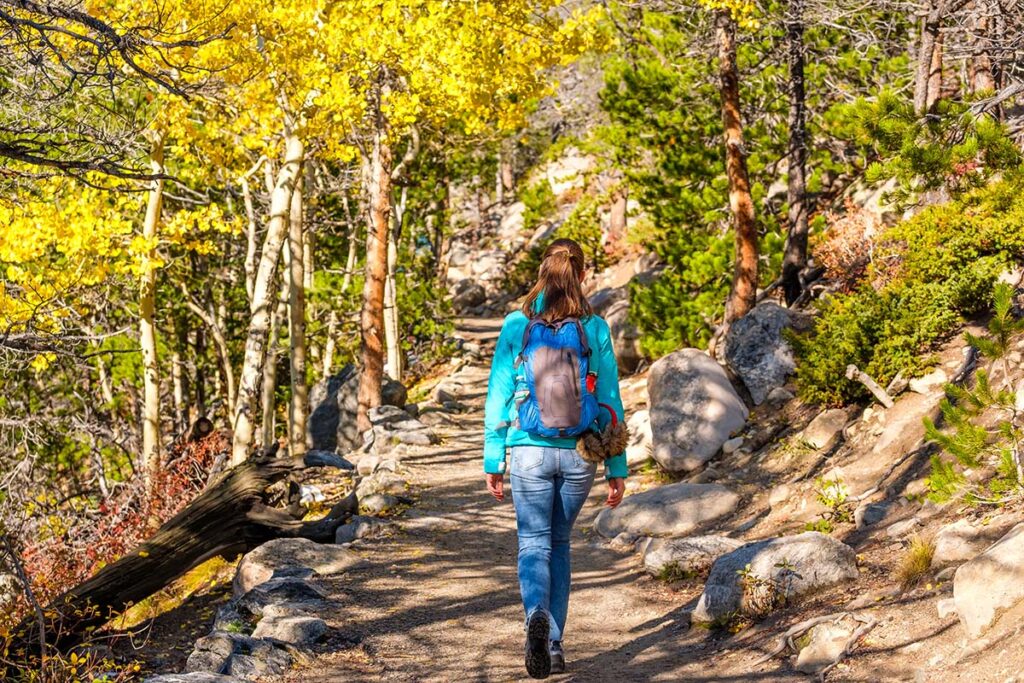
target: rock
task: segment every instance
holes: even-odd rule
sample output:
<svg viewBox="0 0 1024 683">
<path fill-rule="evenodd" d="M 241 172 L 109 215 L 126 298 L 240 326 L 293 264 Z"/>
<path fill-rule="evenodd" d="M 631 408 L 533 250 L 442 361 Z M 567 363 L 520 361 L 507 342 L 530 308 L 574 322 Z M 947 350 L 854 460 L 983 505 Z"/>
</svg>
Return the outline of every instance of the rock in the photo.
<svg viewBox="0 0 1024 683">
<path fill-rule="evenodd" d="M 846 411 L 842 409 L 828 409 L 816 416 L 804 429 L 800 439 L 815 449 L 821 450 L 831 446 L 837 436 L 842 430 L 848 419 Z"/>
<path fill-rule="evenodd" d="M 467 245 L 461 242 L 453 241 L 450 248 L 448 256 L 448 261 L 449 265 L 457 268 L 465 266 L 469 264 L 472 257 L 472 253 Z"/>
<path fill-rule="evenodd" d="M 476 306 L 483 304 L 487 299 L 486 291 L 482 285 L 470 279 L 463 279 L 454 286 L 452 292 L 453 294 L 451 302 L 453 309 L 458 313 L 463 313 Z"/>
<path fill-rule="evenodd" d="M 1024 601 L 1024 524 L 1018 524 L 1008 533 L 981 554 L 960 567 L 954 576 L 954 599 L 960 620 L 971 638 L 978 638 L 993 625 L 1001 613 Z"/>
<path fill-rule="evenodd" d="M 318 641 L 326 634 L 328 629 L 325 621 L 319 618 L 307 616 L 291 616 L 282 618 L 265 617 L 259 621 L 252 635 L 255 638 L 262 638 L 287 643 L 299 647 L 306 647 Z"/>
<path fill-rule="evenodd" d="M 937 602 L 936 607 L 939 619 L 944 620 L 951 616 L 953 616 L 957 614 L 955 599 L 951 598 L 945 598 L 947 599 L 942 599 Z"/>
<path fill-rule="evenodd" d="M 349 543 L 357 539 L 370 538 L 381 536 L 388 526 L 375 518 L 361 515 L 357 515 L 352 517 L 350 521 L 338 528 L 336 532 L 335 540 L 336 544 Z"/>
<path fill-rule="evenodd" d="M 296 577 L 278 577 L 262 583 L 247 592 L 238 599 L 239 606 L 253 615 L 261 615 L 265 607 L 270 604 L 293 603 L 308 603 L 319 604 L 326 600 L 326 595 L 307 581 Z M 341 550 L 346 550 L 337 546 L 327 546 Z"/>
<path fill-rule="evenodd" d="M 404 410 L 413 418 L 418 418 L 420 413 L 420 409 L 418 404 L 412 403 L 404 406 Z"/>
<path fill-rule="evenodd" d="M 285 651 L 274 646 L 271 642 L 239 634 L 216 631 L 198 640 L 193 651 L 188 658 L 185 667 L 185 673 L 206 672 L 217 674 L 224 673 L 236 677 L 227 680 L 253 680 L 263 675 L 284 673 L 292 663 L 292 656 Z M 199 678 L 190 680 L 211 680 Z"/>
<path fill-rule="evenodd" d="M 399 505 L 400 501 L 394 496 L 390 494 L 373 494 L 360 501 L 360 510 L 369 515 L 380 515 L 393 510 Z"/>
<path fill-rule="evenodd" d="M 595 519 L 595 530 L 606 538 L 613 538 L 624 532 L 639 536 L 685 536 L 732 512 L 739 503 L 739 496 L 723 486 L 716 484 L 693 484 L 685 482 L 661 486 L 626 497 L 617 508 L 603 510 Z"/>
<path fill-rule="evenodd" d="M 766 399 L 769 405 L 778 407 L 787 404 L 795 398 L 794 394 L 786 389 L 781 387 L 777 387 L 769 392 Z"/>
<path fill-rule="evenodd" d="M 603 318 L 609 326 L 615 354 L 620 371 L 624 373 L 633 373 L 644 359 L 639 343 L 640 335 L 638 328 L 629 321 L 629 296 L 627 286 L 618 288 L 604 288 L 594 293 L 589 299 L 595 313 Z"/>
<path fill-rule="evenodd" d="M 858 506 L 854 511 L 854 519 L 856 528 L 861 529 L 876 525 L 885 519 L 891 507 L 888 503 L 865 503 Z"/>
<path fill-rule="evenodd" d="M 608 543 L 609 547 L 616 551 L 626 553 L 631 553 L 635 551 L 637 543 L 639 539 L 636 535 L 628 532 L 624 532 L 619 534 Z"/>
<path fill-rule="evenodd" d="M 404 428 L 411 428 L 415 429 L 417 424 L 421 428 L 425 427 L 403 409 L 397 406 L 387 404 L 371 408 L 368 412 L 368 417 L 371 423 L 376 426 L 386 426 L 390 427 L 401 426 Z"/>
<path fill-rule="evenodd" d="M 723 454 L 731 454 L 735 452 L 744 444 L 744 437 L 736 437 L 725 442 L 722 446 L 722 450 Z"/>
<path fill-rule="evenodd" d="M 381 400 L 383 405 L 404 408 L 408 397 L 408 392 L 406 387 L 399 381 L 388 378 L 385 378 L 381 392 Z"/>
<path fill-rule="evenodd" d="M 629 441 L 626 449 L 627 463 L 630 466 L 638 465 L 651 459 L 652 445 L 652 439 L 650 417 L 649 410 L 640 410 L 631 414 L 627 420 L 627 424 L 629 432 Z"/>
<path fill-rule="evenodd" d="M 948 381 L 947 375 L 940 367 L 921 377 L 911 379 L 909 382 L 909 389 L 913 392 L 920 394 L 928 394 L 942 389 Z"/>
<path fill-rule="evenodd" d="M 356 427 L 357 395 L 359 378 L 354 366 L 348 365 L 339 372 L 326 380 L 316 384 L 309 393 L 310 414 L 308 425 L 312 449 L 346 453 L 360 446 L 364 442 Z"/>
<path fill-rule="evenodd" d="M 357 466 L 357 473 L 361 476 L 367 476 L 373 473 L 377 468 L 382 459 L 378 456 L 369 454 L 359 459 Z"/>
<path fill-rule="evenodd" d="M 790 312 L 773 302 L 763 302 L 730 326 L 725 342 L 725 357 L 728 364 L 746 386 L 756 406 L 765 401 L 770 391 L 783 385 L 786 379 L 795 369 L 794 355 L 790 344 L 783 337 L 782 332 L 790 323 Z"/>
<path fill-rule="evenodd" d="M 408 487 L 408 483 L 405 478 L 391 472 L 379 470 L 369 476 L 364 478 L 357 487 L 357 498 L 361 500 L 367 496 L 376 493 L 385 493 L 400 494 L 405 492 Z"/>
<path fill-rule="evenodd" d="M 244 556 L 238 566 L 235 576 L 233 590 L 235 597 L 240 596 L 260 585 L 276 577 L 289 574 L 294 577 L 296 569 L 303 569 L 321 576 L 340 574 L 366 563 L 353 553 L 335 546 L 317 543 L 311 540 L 302 538 L 282 538 L 270 541 L 258 547 Z"/>
<path fill-rule="evenodd" d="M 731 385 L 723 369 L 705 353 L 696 349 L 684 349 L 661 358 L 652 366 L 648 381 L 650 416 L 653 438 L 653 457 L 670 472 L 685 472 L 697 469 L 717 454 L 723 444 L 745 425 L 748 410 Z"/>
<path fill-rule="evenodd" d="M 681 538 L 652 538 L 646 545 L 643 552 L 643 562 L 645 570 L 650 574 L 656 576 L 667 566 L 673 566 L 681 572 L 694 573 L 706 571 L 717 558 L 742 546 L 741 541 L 723 536 L 710 535 Z"/>
<path fill-rule="evenodd" d="M 459 527 L 458 521 L 447 517 L 432 515 L 415 515 L 407 518 L 401 524 L 402 529 L 408 532 L 418 532 L 423 531 L 441 533 L 449 532 Z"/>
<path fill-rule="evenodd" d="M 799 652 L 795 666 L 798 671 L 808 674 L 816 674 L 835 662 L 843 655 L 846 643 L 852 635 L 852 631 L 842 625 L 836 624 L 823 623 L 815 626 L 810 630 L 810 642 Z"/>
<path fill-rule="evenodd" d="M 771 589 L 779 596 L 789 600 L 821 588 L 856 580 L 858 576 L 855 551 L 837 540 L 818 532 L 806 532 L 800 534 L 750 543 L 724 555 L 714 562 L 692 618 L 698 623 L 720 623 L 738 611 L 749 607 L 750 589 L 745 590 L 743 578 L 739 572 L 748 571 L 753 576 L 770 583 Z"/>
<path fill-rule="evenodd" d="M 949 565 L 965 562 L 973 559 L 984 551 L 994 539 L 986 538 L 982 529 L 974 526 L 967 520 L 960 520 L 953 523 L 946 525 L 939 529 L 934 538 L 934 544 L 935 548 L 932 560 L 932 568 L 939 568 Z"/>
<path fill-rule="evenodd" d="M 775 508 L 791 499 L 793 492 L 793 487 L 788 484 L 781 484 L 772 488 L 771 492 L 769 494 L 769 503 L 770 507 Z"/>
<path fill-rule="evenodd" d="M 920 519 L 916 517 L 912 517 L 907 519 L 896 522 L 886 528 L 886 535 L 890 538 L 903 538 L 914 532 L 922 523 Z"/>
</svg>

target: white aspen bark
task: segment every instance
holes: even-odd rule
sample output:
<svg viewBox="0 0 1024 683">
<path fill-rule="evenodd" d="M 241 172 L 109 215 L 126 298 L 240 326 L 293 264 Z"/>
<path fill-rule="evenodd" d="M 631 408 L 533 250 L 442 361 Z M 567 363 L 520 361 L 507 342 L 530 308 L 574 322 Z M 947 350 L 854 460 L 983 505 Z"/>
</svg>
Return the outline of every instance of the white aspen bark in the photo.
<svg viewBox="0 0 1024 683">
<path fill-rule="evenodd" d="M 246 231 L 247 241 L 246 257 L 244 267 L 246 278 L 245 283 L 248 300 L 251 304 L 256 274 L 257 234 L 257 224 L 252 196 L 249 184 L 249 180 L 266 161 L 266 157 L 261 156 L 254 166 L 242 176 L 239 180 L 242 191 L 247 220 L 247 227 Z"/>
<path fill-rule="evenodd" d="M 323 354 L 322 379 L 326 380 L 330 377 L 336 345 L 336 334 L 338 322 L 338 317 L 336 312 L 332 310 L 329 317 L 327 332 L 327 338 Z"/>
<path fill-rule="evenodd" d="M 259 263 L 250 310 L 251 316 L 247 334 L 237 399 L 234 411 L 231 465 L 237 465 L 247 458 L 253 441 L 255 416 L 272 312 L 274 279 L 282 246 L 288 231 L 288 216 L 293 188 L 303 160 L 304 148 L 302 140 L 292 131 L 287 131 L 285 158 L 277 178 L 271 198 L 270 215 Z"/>
<path fill-rule="evenodd" d="M 397 242 L 401 234 L 407 200 L 407 187 L 403 186 L 400 200 L 393 208 L 392 213 L 393 227 L 389 234 L 387 253 L 387 271 L 385 285 L 384 316 L 384 326 L 388 374 L 393 380 L 401 381 L 403 374 L 403 361 L 399 336 L 399 319 L 397 301 L 396 271 L 398 254 L 397 249 Z"/>
<path fill-rule="evenodd" d="M 176 349 L 172 351 L 171 360 L 172 392 L 173 399 L 175 420 L 174 418 L 175 431 L 181 435 L 187 427 L 187 411 L 185 407 L 185 395 L 182 368 L 183 360 L 179 351 Z"/>
<path fill-rule="evenodd" d="M 142 255 L 140 266 L 141 273 L 140 300 L 140 344 L 143 362 L 143 375 L 142 460 L 147 483 L 151 485 L 160 467 L 160 417 L 159 376 L 155 320 L 156 267 L 155 262 L 157 233 L 162 211 L 163 191 L 163 179 L 154 179 L 150 186 L 145 219 L 143 226 L 143 236 L 147 241 L 146 251 Z M 150 157 L 151 172 L 155 175 L 162 175 L 164 171 L 164 135 L 160 132 L 152 132 L 148 138 L 151 144 Z"/>
<path fill-rule="evenodd" d="M 281 324 L 287 314 L 287 304 L 288 296 L 287 281 L 282 279 L 280 291 L 271 321 L 267 354 L 262 372 L 261 397 L 262 432 L 261 446 L 266 447 L 276 439 L 276 402 L 277 366 L 279 351 L 281 344 Z M 287 242 L 283 248 L 288 249 Z"/>
<path fill-rule="evenodd" d="M 308 407 L 308 391 L 306 381 L 305 285 L 303 218 L 303 202 L 302 197 L 303 181 L 301 171 L 296 180 L 291 200 L 288 243 L 288 324 L 289 330 L 291 397 L 289 404 L 289 455 L 296 456 L 304 454 L 306 449 L 306 428 Z"/>
</svg>

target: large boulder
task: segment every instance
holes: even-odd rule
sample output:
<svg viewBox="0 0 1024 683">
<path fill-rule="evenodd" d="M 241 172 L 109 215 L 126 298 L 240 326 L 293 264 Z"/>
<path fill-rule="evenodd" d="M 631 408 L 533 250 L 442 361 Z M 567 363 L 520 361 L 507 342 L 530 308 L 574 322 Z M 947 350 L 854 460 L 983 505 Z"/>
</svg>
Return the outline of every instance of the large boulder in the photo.
<svg viewBox="0 0 1024 683">
<path fill-rule="evenodd" d="M 725 342 L 725 357 L 730 367 L 742 380 L 756 405 L 763 403 L 771 391 L 783 385 L 787 377 L 795 371 L 795 361 L 792 348 L 782 335 L 782 331 L 790 325 L 790 312 L 773 302 L 765 302 L 757 306 L 730 326 Z"/>
<path fill-rule="evenodd" d="M 739 496 L 723 486 L 716 484 L 693 484 L 685 482 L 661 486 L 629 496 L 616 508 L 603 510 L 595 519 L 595 530 L 605 538 L 614 538 L 621 534 L 658 537 L 675 536 L 685 536 L 705 527 L 716 520 L 732 512 L 738 504 Z"/>
<path fill-rule="evenodd" d="M 347 365 L 341 371 L 321 382 L 314 385 L 310 392 L 310 413 L 308 428 L 314 450 L 337 451 L 345 453 L 354 449 L 362 444 L 362 439 L 356 426 L 356 418 L 358 403 L 357 397 L 359 377 L 354 365 Z"/>
<path fill-rule="evenodd" d="M 173 674 L 162 674 L 144 679 L 144 683 L 238 683 L 244 679 L 206 672 L 191 672 L 193 673 Z"/>
<path fill-rule="evenodd" d="M 651 538 L 643 548 L 643 562 L 645 570 L 656 577 L 669 566 L 682 573 L 698 573 L 708 570 L 717 558 L 742 546 L 742 541 L 717 535 L 678 538 Z"/>
<path fill-rule="evenodd" d="M 620 371 L 626 373 L 633 373 L 644 358 L 639 346 L 640 332 L 629 320 L 629 303 L 628 288 L 602 288 L 592 295 L 589 300 L 596 314 L 602 317 L 609 326 L 615 354 Z"/>
<path fill-rule="evenodd" d="M 745 425 L 748 410 L 734 389 L 722 367 L 702 351 L 695 349 L 683 349 L 659 359 L 651 368 L 648 384 L 651 423 L 653 438 L 653 457 L 667 470 L 675 472 L 691 471 L 701 466 L 713 457 L 730 437 Z"/>
<path fill-rule="evenodd" d="M 977 525 L 966 519 L 962 519 L 939 528 L 934 537 L 934 550 L 931 567 L 938 568 L 958 564 L 974 559 L 1005 534 L 1007 526 L 997 523 L 986 526 Z"/>
<path fill-rule="evenodd" d="M 798 535 L 781 537 L 747 544 L 715 561 L 692 617 L 695 623 L 721 623 L 733 615 L 756 604 L 760 606 L 782 603 L 821 588 L 856 580 L 858 576 L 855 552 L 852 548 L 835 539 L 817 532 L 806 532 Z"/>
<path fill-rule="evenodd" d="M 633 413 L 627 418 L 627 425 L 629 433 L 629 439 L 626 450 L 627 462 L 629 466 L 639 465 L 651 459 L 652 443 L 652 435 L 649 410 L 641 410 Z"/>
<path fill-rule="evenodd" d="M 311 540 L 302 538 L 282 538 L 269 541 L 243 556 L 236 571 L 234 582 L 234 593 L 236 597 L 247 593 L 261 584 L 281 576 L 296 576 L 298 570 L 307 569 L 309 573 L 324 576 L 343 573 L 364 564 L 363 560 L 353 553 L 337 546 L 317 543 Z"/>
<path fill-rule="evenodd" d="M 991 628 L 1002 613 L 1024 602 L 1024 524 L 1019 524 L 980 555 L 960 567 L 955 573 L 953 594 L 957 613 L 969 636 L 975 639 Z"/>
</svg>

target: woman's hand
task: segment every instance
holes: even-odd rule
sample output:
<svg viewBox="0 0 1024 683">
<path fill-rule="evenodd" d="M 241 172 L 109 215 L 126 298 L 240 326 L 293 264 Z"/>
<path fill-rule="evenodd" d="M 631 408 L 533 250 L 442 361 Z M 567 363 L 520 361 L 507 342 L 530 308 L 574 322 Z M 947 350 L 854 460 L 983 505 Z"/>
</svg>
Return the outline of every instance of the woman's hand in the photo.
<svg viewBox="0 0 1024 683">
<path fill-rule="evenodd" d="M 486 482 L 489 493 L 498 501 L 503 501 L 504 495 L 503 474 L 492 474 L 488 473 L 486 476 Z"/>
<path fill-rule="evenodd" d="M 608 508 L 615 508 L 622 502 L 625 486 L 625 482 L 624 478 L 611 478 L 607 480 L 609 492 L 605 504 Z"/>
</svg>

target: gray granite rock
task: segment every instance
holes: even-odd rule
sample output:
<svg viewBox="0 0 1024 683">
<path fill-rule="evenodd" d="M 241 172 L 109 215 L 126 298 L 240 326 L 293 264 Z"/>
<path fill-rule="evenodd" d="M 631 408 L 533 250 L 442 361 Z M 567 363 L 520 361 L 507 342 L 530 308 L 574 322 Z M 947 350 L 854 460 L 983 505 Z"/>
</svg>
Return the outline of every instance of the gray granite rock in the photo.
<svg viewBox="0 0 1024 683">
<path fill-rule="evenodd" d="M 673 472 L 687 472 L 697 469 L 717 454 L 725 442 L 745 425 L 748 410 L 732 386 L 723 368 L 705 353 L 696 349 L 684 349 L 661 358 L 652 366 L 648 381 L 651 426 L 653 437 L 653 457 L 666 469 Z"/>
<path fill-rule="evenodd" d="M 680 571 L 697 573 L 708 570 L 717 558 L 742 546 L 742 541 L 722 536 L 710 535 L 679 538 L 651 538 L 643 547 L 643 567 L 649 574 L 657 576 L 668 566 L 673 566 Z"/>
<path fill-rule="evenodd" d="M 725 487 L 717 484 L 694 484 L 685 482 L 660 486 L 626 497 L 617 508 L 603 510 L 595 521 L 595 529 L 606 538 L 613 538 L 624 532 L 639 536 L 685 536 L 709 525 L 716 520 L 732 512 L 739 503 L 739 496 Z"/>
<path fill-rule="evenodd" d="M 725 341 L 725 357 L 728 364 L 746 386 L 756 406 L 763 403 L 771 391 L 782 386 L 787 377 L 795 371 L 794 355 L 789 343 L 781 333 L 790 323 L 790 312 L 772 301 L 758 304 L 754 309 L 731 325 Z"/>
</svg>

